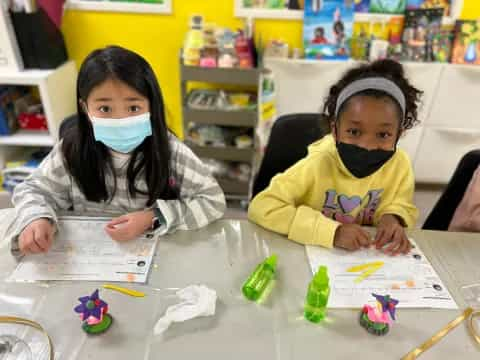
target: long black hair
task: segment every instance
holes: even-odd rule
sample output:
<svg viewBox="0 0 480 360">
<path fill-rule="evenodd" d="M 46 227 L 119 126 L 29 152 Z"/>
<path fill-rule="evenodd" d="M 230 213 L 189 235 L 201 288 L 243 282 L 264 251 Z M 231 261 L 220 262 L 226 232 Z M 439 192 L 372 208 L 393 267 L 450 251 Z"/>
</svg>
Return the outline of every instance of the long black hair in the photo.
<svg viewBox="0 0 480 360">
<path fill-rule="evenodd" d="M 127 168 L 128 192 L 131 198 L 135 198 L 137 194 L 148 195 L 148 200 L 146 206 L 152 206 L 157 199 L 172 199 L 177 198 L 177 194 L 169 185 L 171 153 L 169 143 L 169 133 L 165 119 L 163 98 L 153 70 L 145 59 L 132 51 L 116 46 L 111 46 L 96 50 L 89 54 L 81 66 L 77 81 L 77 104 L 78 120 L 75 125 L 68 129 L 63 136 L 62 151 L 67 170 L 83 193 L 87 200 L 96 202 L 112 200 L 117 190 L 117 184 L 113 163 L 109 149 L 102 143 L 95 140 L 92 125 L 83 107 L 82 102 L 86 104 L 88 96 L 93 88 L 110 79 L 118 79 L 137 91 L 149 100 L 152 135 L 146 138 L 132 153 Z M 138 177 L 143 177 L 147 186 L 148 192 L 143 191 L 136 186 Z M 106 179 L 108 175 L 112 176 L 114 183 L 113 191 L 109 192 L 107 188 Z"/>
<path fill-rule="evenodd" d="M 347 71 L 338 82 L 331 87 L 328 95 L 324 102 L 323 115 L 327 117 L 331 122 L 335 121 L 335 111 L 338 97 L 342 90 L 351 83 L 357 80 L 372 77 L 382 77 L 393 81 L 400 89 L 405 96 L 406 104 L 405 118 L 397 105 L 400 117 L 400 129 L 405 130 L 410 129 L 418 123 L 418 108 L 423 91 L 421 91 L 412 85 L 405 76 L 403 68 L 401 64 L 392 60 L 387 59 L 380 60 L 370 63 L 360 65 Z M 377 90 L 365 90 L 355 95 L 360 95 L 376 97 L 391 97 L 383 91 Z M 345 109 L 349 100 L 341 107 L 339 114 Z M 396 105 L 398 103 L 392 99 Z"/>
</svg>

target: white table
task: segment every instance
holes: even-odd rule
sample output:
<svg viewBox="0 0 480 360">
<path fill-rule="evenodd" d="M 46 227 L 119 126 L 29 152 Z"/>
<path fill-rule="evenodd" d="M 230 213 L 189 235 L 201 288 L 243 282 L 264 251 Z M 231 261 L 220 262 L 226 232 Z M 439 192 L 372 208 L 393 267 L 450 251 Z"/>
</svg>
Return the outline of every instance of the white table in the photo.
<svg viewBox="0 0 480 360">
<path fill-rule="evenodd" d="M 359 310 L 329 310 L 327 321 L 318 326 L 303 320 L 302 313 L 307 286 L 311 276 L 304 247 L 262 229 L 245 221 L 221 220 L 199 231 L 177 233 L 160 239 L 148 285 L 162 291 L 140 286 L 129 286 L 147 292 L 146 298 L 135 298 L 104 290 L 101 294 L 108 304 L 115 323 L 108 332 L 97 337 L 86 336 L 81 329 L 80 321 L 72 309 L 78 304 L 77 298 L 91 292 L 101 284 L 58 282 L 47 285 L 0 283 L 0 299 L 17 299 L 23 310 L 29 312 L 30 317 L 41 322 L 51 335 L 61 359 L 215 359 L 312 359 L 316 358 L 339 359 L 397 359 L 430 337 L 451 320 L 459 315 L 461 311 L 429 310 L 398 310 L 398 320 L 386 337 L 375 337 L 367 333 L 358 323 Z M 480 268 L 477 263 L 480 252 L 480 240 L 479 235 L 414 231 L 413 236 L 441 277 L 462 309 L 465 305 L 460 295 L 460 286 L 480 282 Z M 153 337 L 152 332 L 153 326 L 166 307 L 175 301 L 172 288 L 181 288 L 192 284 L 204 284 L 216 290 L 218 296 L 216 316 L 196 319 L 171 326 L 162 337 Z M 261 305 L 245 301 L 241 294 L 241 285 L 255 265 L 271 252 L 279 255 L 278 280 L 267 302 Z M 466 326 L 462 324 L 439 343 L 422 355 L 421 359 L 479 359 L 480 351 L 467 333 Z M 0 272 L 2 279 L 13 269 L 15 263 L 4 245 L 0 252 Z M 0 218 L 6 223 L 12 214 L 0 213 Z"/>
</svg>

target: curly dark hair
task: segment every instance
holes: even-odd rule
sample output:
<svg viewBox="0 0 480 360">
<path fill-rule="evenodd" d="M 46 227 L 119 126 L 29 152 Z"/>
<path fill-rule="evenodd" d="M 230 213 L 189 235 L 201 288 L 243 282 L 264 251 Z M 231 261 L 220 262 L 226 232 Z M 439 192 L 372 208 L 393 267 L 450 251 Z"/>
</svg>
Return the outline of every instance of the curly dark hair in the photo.
<svg viewBox="0 0 480 360">
<path fill-rule="evenodd" d="M 404 70 L 401 64 L 392 60 L 384 59 L 386 60 L 380 60 L 370 63 L 360 65 L 347 71 L 337 83 L 330 88 L 329 93 L 325 100 L 323 110 L 323 115 L 331 121 L 335 121 L 335 112 L 338 96 L 343 89 L 351 83 L 357 80 L 373 77 L 382 77 L 391 80 L 398 86 L 405 96 L 406 104 L 406 112 L 405 116 L 401 122 L 401 129 L 404 130 L 410 129 L 414 126 L 419 123 L 418 117 L 418 109 L 423 92 L 412 85 L 405 76 Z M 355 95 L 360 95 L 378 97 L 387 97 L 392 98 L 388 94 L 380 90 L 365 90 Z M 346 107 L 349 101 L 347 100 L 342 106 L 339 111 L 339 116 Z M 398 106 L 399 112 L 399 118 L 403 117 L 400 107 Z"/>
</svg>

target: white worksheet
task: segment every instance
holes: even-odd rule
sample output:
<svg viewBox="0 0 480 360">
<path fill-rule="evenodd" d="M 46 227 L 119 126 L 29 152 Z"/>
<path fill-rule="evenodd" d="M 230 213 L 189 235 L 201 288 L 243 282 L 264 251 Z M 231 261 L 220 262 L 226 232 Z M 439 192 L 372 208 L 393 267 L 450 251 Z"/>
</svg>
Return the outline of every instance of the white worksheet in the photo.
<svg viewBox="0 0 480 360">
<path fill-rule="evenodd" d="M 329 249 L 313 246 L 306 246 L 307 255 L 313 274 L 321 264 L 327 266 L 330 280 L 330 296 L 327 307 L 334 308 L 358 308 L 368 303 L 372 304 L 376 301 L 371 294 L 375 293 L 381 295 L 388 294 L 399 301 L 398 307 L 409 308 L 428 308 L 457 309 L 458 307 L 444 284 L 425 256 L 416 245 L 407 255 L 388 256 L 373 248 L 350 252 L 339 249 Z M 373 262 L 384 262 L 383 266 L 371 275 L 360 282 L 355 282 L 355 279 L 362 274 L 349 272 L 346 269 Z"/>
<path fill-rule="evenodd" d="M 109 219 L 105 218 L 73 217 L 64 217 L 59 220 L 58 231 L 51 249 L 45 254 L 28 255 L 22 258 L 18 265 L 9 278 L 10 281 L 70 280 L 132 282 L 145 283 L 150 269 L 158 238 L 149 234 L 128 242 L 118 242 L 111 239 L 104 229 Z"/>
</svg>

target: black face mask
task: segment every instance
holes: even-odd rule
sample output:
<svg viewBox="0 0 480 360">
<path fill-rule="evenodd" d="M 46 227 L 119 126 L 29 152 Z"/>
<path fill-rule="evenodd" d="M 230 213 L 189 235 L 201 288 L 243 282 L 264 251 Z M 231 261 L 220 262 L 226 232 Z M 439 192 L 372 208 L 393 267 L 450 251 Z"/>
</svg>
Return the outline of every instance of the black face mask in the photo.
<svg viewBox="0 0 480 360">
<path fill-rule="evenodd" d="M 337 142 L 337 148 L 340 158 L 347 169 L 357 178 L 363 178 L 372 174 L 382 167 L 394 154 L 395 150 L 390 151 L 382 150 L 368 150 L 356 145 Z"/>
</svg>

